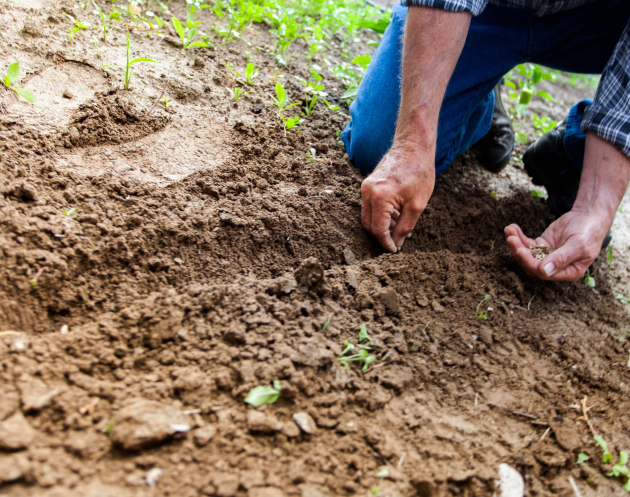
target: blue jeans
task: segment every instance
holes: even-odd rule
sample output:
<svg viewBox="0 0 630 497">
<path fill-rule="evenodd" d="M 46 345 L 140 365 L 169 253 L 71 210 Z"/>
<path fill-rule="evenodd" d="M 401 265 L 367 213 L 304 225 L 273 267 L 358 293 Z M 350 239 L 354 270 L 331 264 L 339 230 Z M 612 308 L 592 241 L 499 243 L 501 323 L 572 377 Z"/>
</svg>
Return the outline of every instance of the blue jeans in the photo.
<svg viewBox="0 0 630 497">
<path fill-rule="evenodd" d="M 482 14 L 473 18 L 462 53 L 449 83 L 440 112 L 436 150 L 436 174 L 444 171 L 454 159 L 487 134 L 491 126 L 494 104 L 493 88 L 508 71 L 519 63 L 532 62 L 563 71 L 598 74 L 603 71 L 630 16 L 630 0 L 598 0 L 582 7 L 539 18 L 529 10 L 507 8 L 488 5 Z M 341 135 L 348 153 L 355 166 L 365 175 L 370 174 L 392 145 L 400 100 L 400 85 L 402 44 L 407 8 L 398 4 L 393 10 L 392 22 L 386 31 L 361 84 L 356 99 L 350 107 L 351 120 Z M 583 114 L 590 101 L 582 101 L 571 109 L 568 117 L 565 147 L 574 165 L 581 170 L 583 158 L 585 134 L 579 130 Z"/>
</svg>

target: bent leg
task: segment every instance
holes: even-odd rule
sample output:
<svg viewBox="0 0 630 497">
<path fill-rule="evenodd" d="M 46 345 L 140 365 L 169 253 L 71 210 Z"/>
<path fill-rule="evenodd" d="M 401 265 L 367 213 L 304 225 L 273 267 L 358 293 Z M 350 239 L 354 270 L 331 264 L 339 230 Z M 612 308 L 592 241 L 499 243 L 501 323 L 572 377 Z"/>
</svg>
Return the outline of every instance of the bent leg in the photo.
<svg viewBox="0 0 630 497">
<path fill-rule="evenodd" d="M 507 71 L 524 59 L 527 50 L 528 18 L 522 11 L 497 7 L 490 5 L 481 15 L 473 18 L 463 50 L 447 89 L 440 112 L 436 152 L 436 172 L 440 173 L 449 166 L 453 159 L 487 134 L 491 124 L 494 105 L 493 88 Z M 399 5 L 394 8 L 392 22 L 385 33 L 358 91 L 357 97 L 349 109 L 352 119 L 343 132 L 342 137 L 350 158 L 363 174 L 370 174 L 392 145 L 400 100 L 400 84 L 404 26 L 407 8 Z"/>
</svg>

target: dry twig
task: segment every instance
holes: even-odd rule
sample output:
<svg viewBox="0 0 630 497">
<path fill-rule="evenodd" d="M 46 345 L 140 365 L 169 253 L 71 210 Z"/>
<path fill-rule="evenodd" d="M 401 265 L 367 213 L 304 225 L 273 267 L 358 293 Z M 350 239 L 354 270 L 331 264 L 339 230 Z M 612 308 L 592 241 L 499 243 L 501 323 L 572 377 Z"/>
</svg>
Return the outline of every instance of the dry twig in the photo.
<svg viewBox="0 0 630 497">
<path fill-rule="evenodd" d="M 163 97 L 167 87 L 169 80 L 169 78 L 167 78 L 161 93 L 156 100 L 152 106 L 145 114 L 146 116 L 150 115 L 162 97 Z"/>
<path fill-rule="evenodd" d="M 585 421 L 594 437 L 597 434 L 593 426 L 591 421 L 588 417 L 588 412 L 593 406 L 587 408 L 587 396 L 585 396 L 582 400 L 582 404 L 581 402 L 582 408 L 583 416 L 577 419 L 581 419 Z"/>
</svg>

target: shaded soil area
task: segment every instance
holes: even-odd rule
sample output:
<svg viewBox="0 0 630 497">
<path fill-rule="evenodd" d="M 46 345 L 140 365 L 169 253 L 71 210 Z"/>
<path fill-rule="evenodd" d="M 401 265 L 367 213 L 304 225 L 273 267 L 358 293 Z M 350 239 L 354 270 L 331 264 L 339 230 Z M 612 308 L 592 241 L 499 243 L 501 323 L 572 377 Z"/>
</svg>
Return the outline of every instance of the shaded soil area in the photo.
<svg viewBox="0 0 630 497">
<path fill-rule="evenodd" d="M 574 495 L 568 477 L 574 478 L 584 496 L 625 495 L 620 481 L 609 478 L 581 409 L 585 396 L 594 429 L 606 438 L 612 453 L 630 447 L 630 380 L 627 313 L 610 292 L 603 259 L 592 268 L 599 285 L 545 283 L 526 277 L 511 258 L 502 233 L 505 225 L 517 221 L 529 235 L 538 235 L 552 219 L 545 205 L 521 189 L 496 200 L 470 157 L 461 157 L 437 182 L 436 191 L 415 232 L 399 255 L 384 254 L 360 227 L 360 175 L 349 162 L 334 132 L 344 126 L 348 116 L 321 106 L 294 131 L 285 132 L 274 110 L 272 71 L 282 70 L 292 102 L 303 98 L 294 76 L 309 77 L 297 41 L 287 68 L 277 66 L 272 54 L 260 49 L 250 58 L 262 72 L 253 92 L 233 103 L 226 86 L 225 61 L 244 67 L 249 43 L 270 44 L 270 35 L 258 27 L 241 40 L 212 50 L 182 51 L 159 39 L 132 32 L 133 49 L 163 62 L 160 68 L 138 66 L 131 92 L 119 90 L 119 75 L 98 70 L 104 63 L 84 32 L 70 45 L 61 12 L 80 11 L 70 3 L 30 10 L 5 2 L 0 5 L 1 63 L 20 59 L 26 86 L 42 98 L 33 107 L 0 90 L 5 113 L 0 118 L 0 493 L 9 496 L 195 496 L 306 497 L 366 495 L 399 496 L 493 495 L 499 463 L 508 463 L 524 476 L 527 495 Z M 338 360 L 347 340 L 356 345 L 360 326 L 365 323 L 375 361 L 364 373 L 357 362 L 344 369 Z M 281 382 L 278 402 L 257 409 L 243 403 L 250 388 Z M 124 34 L 113 32 L 103 46 L 119 55 L 125 52 Z M 169 73 L 168 106 L 159 105 L 148 114 Z M 339 96 L 344 88 L 325 70 L 327 90 Z M 587 463 L 575 464 L 580 451 L 592 456 Z"/>
</svg>

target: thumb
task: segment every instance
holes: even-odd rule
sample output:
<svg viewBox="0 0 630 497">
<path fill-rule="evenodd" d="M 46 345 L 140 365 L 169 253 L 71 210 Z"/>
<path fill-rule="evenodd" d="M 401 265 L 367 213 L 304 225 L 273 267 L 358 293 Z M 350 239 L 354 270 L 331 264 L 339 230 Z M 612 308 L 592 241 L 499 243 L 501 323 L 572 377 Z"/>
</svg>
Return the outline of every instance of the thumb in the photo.
<svg viewBox="0 0 630 497">
<path fill-rule="evenodd" d="M 576 243 L 569 239 L 566 243 L 550 254 L 541 261 L 539 265 L 539 271 L 544 279 L 554 279 L 559 278 L 564 279 L 577 280 L 581 276 L 575 268 L 569 274 L 565 270 L 575 262 L 586 257 L 580 244 Z"/>
<path fill-rule="evenodd" d="M 403 208 L 400 216 L 392 233 L 392 237 L 397 247 L 401 247 L 403 244 L 407 236 L 412 232 L 423 209 L 419 208 L 411 203 L 407 203 Z"/>
</svg>

